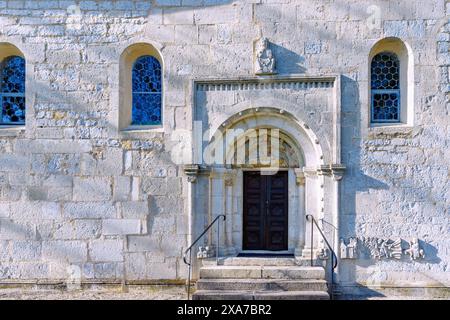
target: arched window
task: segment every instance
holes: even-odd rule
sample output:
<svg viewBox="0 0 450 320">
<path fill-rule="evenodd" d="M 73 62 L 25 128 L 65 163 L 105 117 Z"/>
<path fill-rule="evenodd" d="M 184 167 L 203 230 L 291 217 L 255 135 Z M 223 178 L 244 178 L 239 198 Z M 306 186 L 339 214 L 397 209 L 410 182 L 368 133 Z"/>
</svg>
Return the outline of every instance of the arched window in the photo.
<svg viewBox="0 0 450 320">
<path fill-rule="evenodd" d="M 0 89 L 1 115 L 0 124 L 6 125 L 17 124 L 25 124 L 25 59 L 19 56 L 11 56 L 4 58 L 0 65 Z"/>
<path fill-rule="evenodd" d="M 400 81 L 401 69 L 400 60 L 396 54 L 391 52 L 383 52 L 374 56 L 372 60 L 371 67 L 371 123 L 395 123 L 401 121 L 401 85 Z"/>
<path fill-rule="evenodd" d="M 132 74 L 132 125 L 161 125 L 162 121 L 162 81 L 161 64 L 155 57 L 148 55 L 137 58 L 133 65 Z"/>
</svg>

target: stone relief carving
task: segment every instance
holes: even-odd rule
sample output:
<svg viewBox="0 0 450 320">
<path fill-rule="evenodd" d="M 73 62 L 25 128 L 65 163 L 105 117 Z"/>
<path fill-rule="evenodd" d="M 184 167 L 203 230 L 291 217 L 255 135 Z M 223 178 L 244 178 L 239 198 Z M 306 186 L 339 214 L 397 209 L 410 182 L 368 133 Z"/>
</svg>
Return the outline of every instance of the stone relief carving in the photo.
<svg viewBox="0 0 450 320">
<path fill-rule="evenodd" d="M 411 260 L 415 260 L 422 259 L 425 257 L 424 251 L 421 247 L 420 244 L 419 239 L 416 238 L 412 240 L 409 243 L 410 248 L 406 250 L 405 249 L 405 254 L 410 256 Z"/>
<path fill-rule="evenodd" d="M 372 258 L 380 260 L 381 259 L 401 259 L 402 255 L 401 239 L 393 240 L 389 239 L 373 238 L 363 238 L 363 243 L 365 247 L 369 250 L 370 256 Z"/>
<path fill-rule="evenodd" d="M 197 255 L 198 260 L 199 259 L 206 259 L 210 258 L 214 256 L 214 251 L 208 246 L 204 246 L 206 247 L 199 247 Z"/>
<path fill-rule="evenodd" d="M 321 260 L 328 260 L 329 256 L 329 254 L 328 249 L 326 249 L 322 248 L 318 253 L 317 251 L 317 258 Z"/>
<path fill-rule="evenodd" d="M 234 183 L 235 175 L 232 173 L 228 173 L 224 175 L 224 179 L 225 185 L 226 187 L 230 187 L 234 185 Z"/>
<path fill-rule="evenodd" d="M 267 38 L 263 38 L 256 42 L 256 49 L 255 72 L 256 75 L 267 75 L 276 74 L 276 61 L 272 51 L 269 47 L 269 42 Z"/>
<path fill-rule="evenodd" d="M 356 238 L 350 238 L 348 244 L 345 243 L 344 239 L 340 239 L 340 255 L 341 259 L 357 259 L 358 257 L 357 250 L 358 246 L 358 242 Z"/>
<path fill-rule="evenodd" d="M 405 256 L 409 256 L 413 260 L 423 259 L 425 257 L 424 250 L 421 248 L 419 239 L 414 239 L 409 242 L 409 248 L 405 249 L 402 246 L 403 240 L 399 238 L 394 240 L 372 237 L 366 238 L 364 237 L 360 239 L 353 237 L 347 242 L 343 239 L 340 240 L 340 245 L 339 247 L 341 259 L 356 259 L 361 258 L 382 260 L 380 259 L 391 259 L 400 260 Z"/>
<path fill-rule="evenodd" d="M 185 165 L 184 170 L 185 173 L 187 177 L 188 182 L 191 183 L 196 183 L 197 179 L 200 169 L 198 165 Z"/>
</svg>

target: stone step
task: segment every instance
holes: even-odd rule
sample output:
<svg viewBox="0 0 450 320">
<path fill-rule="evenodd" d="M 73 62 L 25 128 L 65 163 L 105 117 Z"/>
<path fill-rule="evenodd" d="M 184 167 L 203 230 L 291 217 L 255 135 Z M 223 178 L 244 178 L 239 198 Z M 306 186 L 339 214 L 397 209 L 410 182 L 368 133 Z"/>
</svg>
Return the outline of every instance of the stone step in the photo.
<svg viewBox="0 0 450 320">
<path fill-rule="evenodd" d="M 236 257 L 234 258 L 227 258 L 223 260 L 223 265 L 228 266 L 296 266 L 295 258 L 242 258 Z"/>
<path fill-rule="evenodd" d="M 220 291 L 198 290 L 193 294 L 192 299 L 195 300 L 330 300 L 330 296 L 327 292 L 313 291 Z"/>
<path fill-rule="evenodd" d="M 231 266 L 311 266 L 311 259 L 306 257 L 287 258 L 283 257 L 284 258 L 269 257 L 271 258 L 263 257 L 227 257 L 223 258 L 219 258 L 218 262 L 215 258 L 202 259 L 202 266 L 214 266 L 218 265 Z M 323 261 L 316 259 L 313 260 L 313 266 L 322 265 Z"/>
<path fill-rule="evenodd" d="M 228 291 L 236 290 L 239 291 L 261 291 L 265 290 L 286 291 L 327 291 L 327 284 L 325 280 L 297 280 L 275 279 L 201 279 L 197 281 L 197 290 Z"/>
<path fill-rule="evenodd" d="M 200 279 L 291 279 L 295 280 L 302 279 L 308 279 L 325 280 L 325 271 L 323 267 L 284 266 L 205 266 L 200 269 Z"/>
</svg>

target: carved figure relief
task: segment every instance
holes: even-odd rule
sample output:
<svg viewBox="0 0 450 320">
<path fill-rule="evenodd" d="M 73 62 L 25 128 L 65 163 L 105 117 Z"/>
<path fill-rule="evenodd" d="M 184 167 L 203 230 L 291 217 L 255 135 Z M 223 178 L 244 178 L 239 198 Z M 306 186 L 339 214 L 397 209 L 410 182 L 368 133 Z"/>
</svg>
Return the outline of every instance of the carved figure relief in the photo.
<svg viewBox="0 0 450 320">
<path fill-rule="evenodd" d="M 400 260 L 405 256 L 409 256 L 413 260 L 423 259 L 425 256 L 424 250 L 421 248 L 419 239 L 414 239 L 409 242 L 409 248 L 405 249 L 402 246 L 402 239 L 399 238 L 395 240 L 372 237 L 367 238 L 363 237 L 362 239 L 354 238 L 350 238 L 347 245 L 344 239 L 340 239 L 340 255 L 341 259 L 356 259 L 359 257 L 369 259 L 375 259 L 379 260 L 384 259 L 391 259 Z"/>
<path fill-rule="evenodd" d="M 357 259 L 358 256 L 357 252 L 358 244 L 358 240 L 355 238 L 350 238 L 348 244 L 345 243 L 344 239 L 340 239 L 340 255 L 341 259 Z"/>
<path fill-rule="evenodd" d="M 267 75 L 276 74 L 276 63 L 275 58 L 272 51 L 269 47 L 269 42 L 267 38 L 261 38 L 256 44 L 255 75 Z"/>
<path fill-rule="evenodd" d="M 350 259 L 356 259 L 357 257 L 357 239 L 355 238 L 350 238 L 349 243 L 347 247 L 347 252 L 349 260 Z"/>
<path fill-rule="evenodd" d="M 425 250 L 421 249 L 419 240 L 417 239 L 418 238 L 414 239 L 409 242 L 410 248 L 406 250 L 405 249 L 405 254 L 410 256 L 411 260 L 415 260 L 422 259 L 425 257 L 424 251 Z"/>
<path fill-rule="evenodd" d="M 378 259 L 401 259 L 402 255 L 401 239 L 393 240 L 389 239 L 373 238 L 363 238 L 363 242 L 364 246 L 368 249 L 371 258 Z"/>
<path fill-rule="evenodd" d="M 199 247 L 197 255 L 198 260 L 199 259 L 206 259 L 210 258 L 214 256 L 214 253 L 209 246 L 205 246 L 207 247 Z"/>
<path fill-rule="evenodd" d="M 340 258 L 343 259 L 348 259 L 347 250 L 347 245 L 345 243 L 344 239 L 341 238 L 340 241 Z"/>
</svg>

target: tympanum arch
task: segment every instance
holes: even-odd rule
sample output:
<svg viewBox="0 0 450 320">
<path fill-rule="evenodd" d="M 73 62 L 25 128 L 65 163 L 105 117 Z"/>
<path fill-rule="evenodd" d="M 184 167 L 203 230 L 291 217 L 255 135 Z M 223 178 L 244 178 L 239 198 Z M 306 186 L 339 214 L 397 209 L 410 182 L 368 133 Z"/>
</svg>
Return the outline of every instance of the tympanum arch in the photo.
<svg viewBox="0 0 450 320">
<path fill-rule="evenodd" d="M 297 119 L 290 113 L 280 109 L 271 107 L 265 107 L 263 108 L 248 108 L 232 116 L 214 130 L 209 143 L 214 142 L 215 139 L 225 137 L 227 130 L 238 130 L 242 132 L 249 130 L 260 129 L 264 128 L 269 129 L 276 129 L 280 130 L 280 134 L 289 145 L 294 148 L 298 158 L 298 162 L 304 167 L 316 168 L 324 164 L 324 155 L 319 140 L 311 129 L 302 122 Z M 233 150 L 230 146 L 226 146 L 225 150 Z"/>
</svg>

